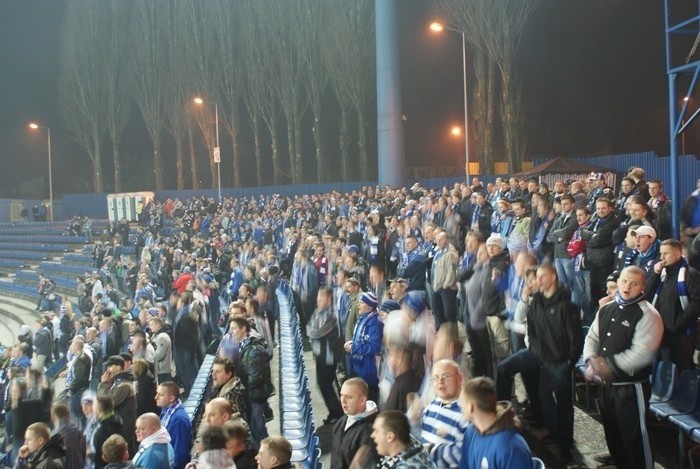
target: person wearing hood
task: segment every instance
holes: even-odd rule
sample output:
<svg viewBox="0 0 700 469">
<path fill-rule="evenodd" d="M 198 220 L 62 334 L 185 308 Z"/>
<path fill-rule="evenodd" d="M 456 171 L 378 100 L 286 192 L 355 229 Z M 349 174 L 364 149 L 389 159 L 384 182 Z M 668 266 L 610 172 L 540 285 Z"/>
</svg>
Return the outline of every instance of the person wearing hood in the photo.
<svg viewBox="0 0 700 469">
<path fill-rule="evenodd" d="M 140 444 L 138 450 L 132 460 L 133 464 L 137 466 L 142 466 L 149 469 L 169 469 L 173 467 L 174 461 L 174 452 L 170 443 L 171 439 L 165 427 L 162 426 L 159 417 L 153 413 L 147 413 L 142 415 L 137 419 L 135 432 L 137 440 Z"/>
<path fill-rule="evenodd" d="M 136 469 L 136 467 L 131 460 L 128 451 L 128 445 L 124 437 L 118 434 L 114 434 L 105 441 L 102 447 L 102 453 L 104 461 L 107 462 L 105 469 Z"/>
<path fill-rule="evenodd" d="M 373 424 L 371 437 L 376 445 L 378 454 L 381 458 L 379 465 L 382 469 L 430 469 L 436 467 L 430 459 L 428 454 L 419 441 L 410 436 L 410 424 L 405 414 L 396 410 L 388 410 L 379 414 Z"/>
<path fill-rule="evenodd" d="M 125 371 L 126 367 L 124 358 L 118 355 L 113 355 L 105 363 L 106 370 L 101 377 L 101 382 L 98 386 L 97 394 L 111 397 L 113 402 L 114 410 L 116 414 L 122 422 L 124 434 L 127 441 L 130 445 L 130 449 L 135 449 L 134 436 L 133 438 L 136 418 L 136 398 L 133 373 L 129 370 Z"/>
<path fill-rule="evenodd" d="M 565 287 L 558 284 L 555 266 L 548 264 L 540 266 L 537 271 L 538 292 L 534 294 L 527 313 L 528 323 L 529 348 L 521 350 L 501 362 L 497 368 L 497 391 L 499 400 L 509 400 L 512 395 L 513 376 L 516 372 L 533 374 L 539 370 L 539 399 L 545 424 L 549 430 L 550 439 L 556 438 L 562 460 L 570 462 L 573 443 L 573 411 L 571 374 L 573 365 L 578 361 L 583 345 L 583 336 L 579 309 L 571 302 L 570 293 Z"/>
<path fill-rule="evenodd" d="M 262 440 L 268 436 L 265 413 L 269 412 L 268 399 L 274 392 L 274 386 L 272 382 L 269 362 L 270 358 L 264 340 L 258 336 L 251 334 L 251 325 L 244 316 L 236 316 L 231 319 L 230 326 L 230 331 L 241 344 L 241 350 L 235 368 L 245 388 L 248 392 L 249 406 L 247 413 L 250 417 L 249 421 L 252 439 L 255 446 L 259 445 Z"/>
<path fill-rule="evenodd" d="M 336 376 L 336 367 L 339 360 L 344 356 L 340 346 L 341 342 L 339 331 L 338 318 L 332 308 L 333 296 L 332 288 L 323 287 L 317 293 L 317 306 L 307 323 L 306 332 L 310 340 L 316 366 L 316 381 L 329 413 L 328 417 L 324 420 L 324 424 L 334 424 L 343 414 L 338 396 L 333 386 Z"/>
<path fill-rule="evenodd" d="M 379 381 L 377 365 L 377 358 L 381 353 L 383 334 L 383 325 L 376 310 L 377 306 L 377 296 L 370 292 L 366 292 L 361 295 L 358 309 L 359 317 L 353 333 L 352 340 L 345 342 L 344 349 L 348 356 L 350 375 L 362 378 L 369 385 L 369 399 L 375 401 L 379 396 Z"/>
<path fill-rule="evenodd" d="M 332 440 L 331 467 L 335 469 L 349 469 L 353 462 L 370 461 L 370 466 L 376 459 L 376 448 L 371 438 L 372 426 L 378 413 L 376 403 L 368 399 L 369 388 L 366 382 L 360 378 L 350 378 L 343 383 L 340 395 L 342 408 L 345 415 L 338 420 L 333 427 Z"/>
<path fill-rule="evenodd" d="M 39 422 L 33 424 L 28 427 L 25 433 L 25 444 L 19 449 L 19 456 L 15 464 L 15 469 L 63 469 L 65 467 L 65 447 L 62 435 L 58 433 L 51 436 L 49 427 L 43 423 Z"/>
<path fill-rule="evenodd" d="M 631 265 L 622 271 L 618 280 L 618 290 L 613 301 L 601 307 L 586 336 L 583 357 L 587 366 L 585 375 L 588 380 L 601 383 L 600 410 L 606 440 L 611 458 L 600 461 L 606 464 L 613 464 L 620 468 L 650 468 L 654 466 L 646 423 L 646 409 L 651 391 L 650 380 L 652 365 L 664 333 L 664 325 L 658 311 L 644 299 L 645 275 L 641 268 Z"/>
<path fill-rule="evenodd" d="M 471 423 L 465 432 L 462 447 L 462 456 L 459 468 L 487 467 L 491 469 L 528 468 L 533 466 L 531 451 L 520 433 L 521 425 L 509 401 L 496 402 L 496 385 L 490 378 L 481 377 L 471 379 L 466 382 L 461 395 L 461 406 L 463 414 Z"/>
</svg>

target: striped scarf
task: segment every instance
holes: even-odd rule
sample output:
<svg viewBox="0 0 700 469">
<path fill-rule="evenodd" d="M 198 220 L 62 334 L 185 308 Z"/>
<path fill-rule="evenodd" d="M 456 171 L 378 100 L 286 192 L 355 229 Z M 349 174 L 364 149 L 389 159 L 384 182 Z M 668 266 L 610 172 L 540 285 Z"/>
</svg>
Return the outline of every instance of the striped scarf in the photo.
<svg viewBox="0 0 700 469">
<path fill-rule="evenodd" d="M 681 257 L 681 266 L 678 273 L 677 285 L 677 289 L 682 308 L 684 310 L 689 306 L 689 302 L 687 286 L 685 281 L 688 268 L 688 264 L 685 258 Z M 658 298 L 659 293 L 667 278 L 666 268 L 663 268 L 661 275 L 661 280 L 657 288 L 652 304 L 656 307 L 656 303 Z"/>
<path fill-rule="evenodd" d="M 173 404 L 164 410 L 160 418 L 161 423 L 162 427 L 167 428 L 167 427 L 172 416 L 179 408 L 183 407 L 180 398 Z"/>
</svg>

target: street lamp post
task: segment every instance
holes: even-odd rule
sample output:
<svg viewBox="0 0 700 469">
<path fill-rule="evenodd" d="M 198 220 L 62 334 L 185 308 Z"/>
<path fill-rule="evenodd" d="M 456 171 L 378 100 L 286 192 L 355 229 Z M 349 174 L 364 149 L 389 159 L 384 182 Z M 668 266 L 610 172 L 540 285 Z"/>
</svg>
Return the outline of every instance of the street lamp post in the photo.
<svg viewBox="0 0 700 469">
<path fill-rule="evenodd" d="M 217 176 L 218 198 L 219 202 L 222 202 L 221 185 L 220 158 L 219 126 L 218 111 L 218 104 L 210 101 L 205 101 L 202 97 L 198 97 L 194 99 L 195 104 L 201 105 L 206 103 L 209 104 L 213 104 L 215 107 L 215 147 L 213 150 L 213 155 L 214 161 L 217 166 Z"/>
<path fill-rule="evenodd" d="M 49 200 L 50 220 L 53 221 L 54 219 L 53 204 L 53 196 L 52 173 L 52 168 L 51 145 L 51 133 L 50 128 L 41 126 L 33 122 L 28 125 L 32 129 L 43 129 L 47 131 L 48 162 L 49 188 Z"/>
<path fill-rule="evenodd" d="M 468 84 L 466 48 L 466 38 L 464 32 L 449 28 L 445 28 L 445 26 L 438 22 L 434 22 L 430 25 L 430 29 L 436 32 L 441 32 L 446 29 L 447 30 L 461 35 L 462 41 L 462 53 L 463 75 L 464 108 L 464 126 L 465 148 L 465 177 L 468 185 L 470 177 L 469 172 L 470 155 L 469 150 L 469 131 L 468 108 Z"/>
</svg>

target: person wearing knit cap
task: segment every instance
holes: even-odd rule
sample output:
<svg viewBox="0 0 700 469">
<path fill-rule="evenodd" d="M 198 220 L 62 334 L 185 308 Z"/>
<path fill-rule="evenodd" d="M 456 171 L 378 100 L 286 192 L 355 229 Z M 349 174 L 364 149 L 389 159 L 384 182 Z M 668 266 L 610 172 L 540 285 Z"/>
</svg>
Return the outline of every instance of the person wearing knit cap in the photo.
<svg viewBox="0 0 700 469">
<path fill-rule="evenodd" d="M 376 310 L 377 306 L 377 296 L 370 292 L 361 293 L 358 309 L 359 317 L 354 329 L 352 340 L 346 342 L 343 347 L 348 355 L 349 368 L 350 376 L 359 377 L 366 381 L 369 387 L 369 393 L 370 399 L 376 401 L 379 391 L 378 386 L 379 382 L 377 364 L 377 358 L 381 353 L 383 333 L 383 325 Z"/>
<path fill-rule="evenodd" d="M 380 319 L 383 321 L 386 316 L 393 311 L 401 309 L 401 305 L 397 301 L 389 299 L 382 302 L 380 306 L 379 311 Z"/>
</svg>

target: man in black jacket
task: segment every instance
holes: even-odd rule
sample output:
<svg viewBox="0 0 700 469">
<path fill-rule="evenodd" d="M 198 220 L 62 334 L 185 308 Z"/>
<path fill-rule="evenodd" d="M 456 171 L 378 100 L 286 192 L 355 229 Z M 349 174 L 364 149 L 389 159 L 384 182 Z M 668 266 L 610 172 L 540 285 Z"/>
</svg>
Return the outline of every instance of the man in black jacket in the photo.
<svg viewBox="0 0 700 469">
<path fill-rule="evenodd" d="M 341 405 L 345 415 L 338 420 L 333 428 L 331 467 L 335 469 L 348 469 L 354 461 L 364 465 L 360 467 L 368 467 L 373 466 L 376 459 L 376 448 L 371 438 L 372 426 L 378 412 L 376 404 L 368 399 L 368 393 L 369 389 L 366 382 L 360 378 L 349 378 L 343 385 L 341 391 Z"/>
<path fill-rule="evenodd" d="M 603 306 L 599 311 L 589 330 L 585 343 L 583 357 L 587 364 L 586 378 L 593 381 L 602 382 L 600 402 L 600 408 L 606 440 L 614 464 L 620 468 L 653 467 L 653 462 L 645 420 L 646 408 L 650 395 L 649 377 L 652 371 L 652 363 L 663 334 L 663 325 L 658 312 L 644 299 L 645 273 L 635 265 L 622 270 L 618 283 L 618 291 L 614 301 Z"/>
<path fill-rule="evenodd" d="M 87 390 L 90 384 L 90 380 L 92 365 L 92 360 L 91 356 L 87 354 L 84 348 L 85 342 L 80 338 L 76 337 L 71 344 L 69 352 L 69 357 L 73 356 L 68 366 L 66 382 L 67 388 L 67 395 L 70 400 L 70 410 L 74 420 L 80 423 L 81 430 L 85 424 L 85 415 L 82 413 L 81 400 L 83 392 Z"/>
<path fill-rule="evenodd" d="M 554 264 L 556 268 L 559 281 L 561 284 L 567 286 L 572 293 L 572 298 L 575 304 L 581 304 L 573 295 L 575 279 L 574 266 L 573 262 L 567 251 L 567 246 L 569 241 L 578 227 L 574 208 L 575 202 L 573 197 L 567 194 L 561 197 L 561 211 L 555 220 L 547 238 L 549 242 L 554 243 Z"/>
<path fill-rule="evenodd" d="M 664 329 L 663 337 L 660 348 L 662 360 L 672 360 L 680 370 L 694 369 L 693 359 L 694 339 L 696 332 L 696 322 L 700 314 L 700 279 L 696 271 L 689 269 L 687 261 L 682 257 L 682 244 L 678 241 L 671 238 L 662 242 L 660 248 L 660 261 L 655 264 L 645 287 L 645 297 L 659 312 L 663 321 Z"/>
<path fill-rule="evenodd" d="M 564 287 L 558 285 L 555 267 L 551 265 L 541 265 L 536 272 L 539 290 L 533 297 L 527 313 L 530 347 L 514 354 L 500 363 L 497 368 L 497 388 L 499 400 L 509 400 L 512 394 L 512 378 L 515 373 L 535 373 L 539 371 L 539 402 L 550 437 L 555 438 L 559 446 L 561 458 L 565 461 L 571 461 L 571 449 L 573 445 L 573 408 L 571 382 L 571 369 L 579 358 L 583 343 L 583 337 L 579 309 L 570 301 L 570 292 Z M 529 396 L 531 400 L 537 397 Z"/>
<path fill-rule="evenodd" d="M 596 304 L 605 294 L 605 282 L 608 275 L 613 271 L 615 260 L 613 251 L 612 234 L 619 223 L 613 214 L 612 202 L 608 198 L 601 197 L 596 202 L 596 216 L 587 227 L 581 230 L 581 236 L 586 242 L 586 254 L 585 259 L 586 267 L 590 271 L 591 285 L 591 304 Z"/>
</svg>

